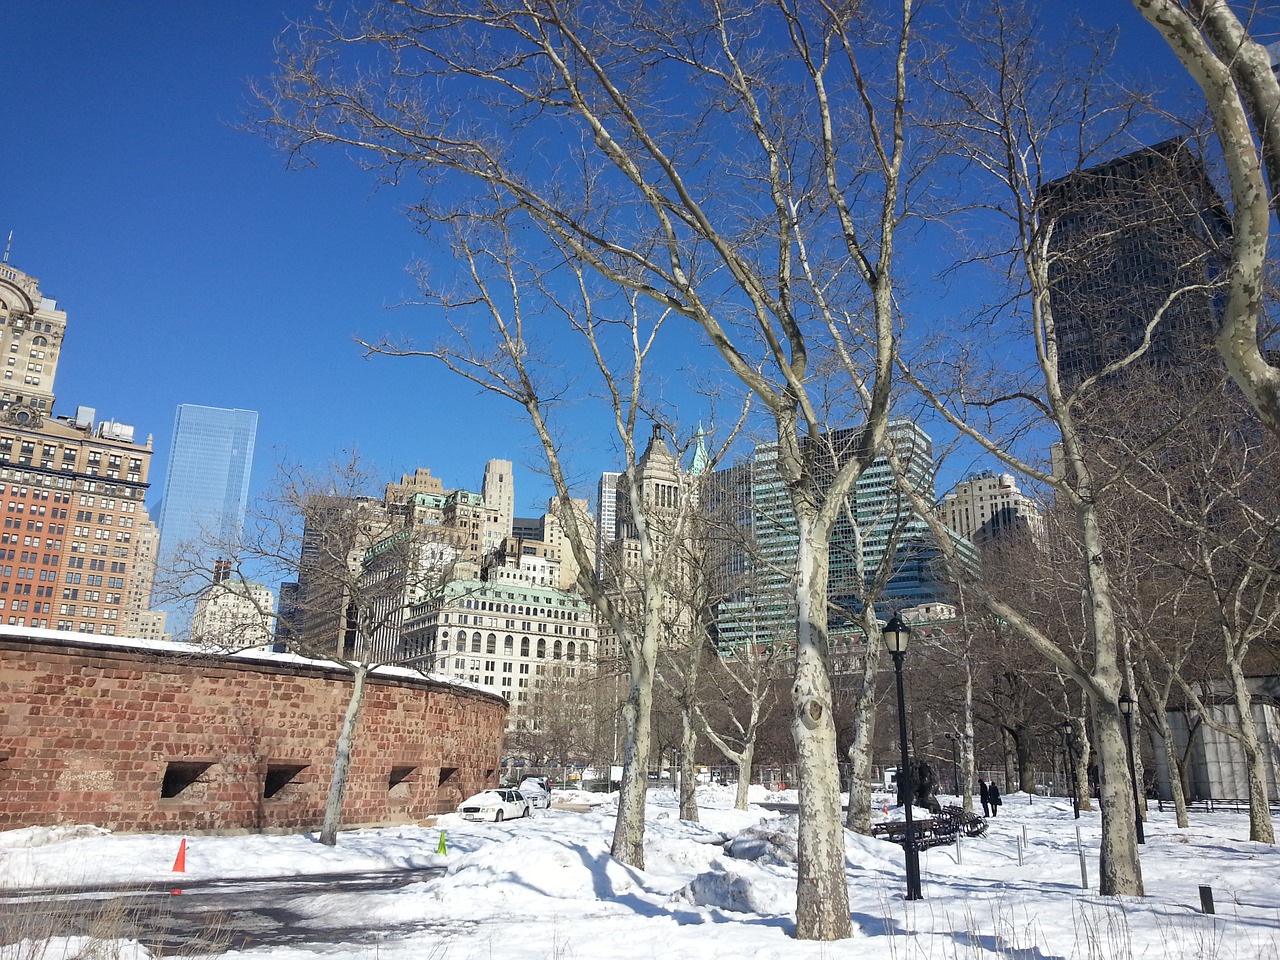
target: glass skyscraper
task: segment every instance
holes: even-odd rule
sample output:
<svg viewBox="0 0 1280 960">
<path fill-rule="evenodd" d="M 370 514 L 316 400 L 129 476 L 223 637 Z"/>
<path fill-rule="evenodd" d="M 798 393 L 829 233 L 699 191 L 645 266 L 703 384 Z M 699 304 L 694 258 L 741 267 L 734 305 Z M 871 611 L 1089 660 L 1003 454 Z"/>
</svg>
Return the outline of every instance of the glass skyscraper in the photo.
<svg viewBox="0 0 1280 960">
<path fill-rule="evenodd" d="M 233 543 L 238 538 L 245 516 L 258 419 L 255 411 L 185 404 L 178 405 L 158 521 L 160 536 L 159 568 L 162 578 L 174 555 L 203 541 Z M 177 637 L 187 634 L 191 613 L 191 602 L 169 602 L 162 605 L 168 614 L 165 631 Z"/>
</svg>

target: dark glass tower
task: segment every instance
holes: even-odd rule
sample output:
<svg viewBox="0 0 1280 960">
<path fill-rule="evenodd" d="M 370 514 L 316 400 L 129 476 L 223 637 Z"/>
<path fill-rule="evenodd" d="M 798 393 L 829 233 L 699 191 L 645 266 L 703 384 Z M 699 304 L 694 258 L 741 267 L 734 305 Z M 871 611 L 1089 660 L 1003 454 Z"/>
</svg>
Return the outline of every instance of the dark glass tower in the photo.
<svg viewBox="0 0 1280 960">
<path fill-rule="evenodd" d="M 1046 184 L 1040 195 L 1042 228 L 1049 230 L 1051 301 L 1059 349 L 1059 369 L 1065 384 L 1071 388 L 1137 349 L 1151 326 L 1151 340 L 1139 367 L 1191 370 L 1210 360 L 1219 311 L 1211 285 L 1225 270 L 1224 246 L 1229 242 L 1230 224 L 1223 202 L 1210 181 L 1203 162 L 1182 137 L 1148 147 Z"/>
</svg>

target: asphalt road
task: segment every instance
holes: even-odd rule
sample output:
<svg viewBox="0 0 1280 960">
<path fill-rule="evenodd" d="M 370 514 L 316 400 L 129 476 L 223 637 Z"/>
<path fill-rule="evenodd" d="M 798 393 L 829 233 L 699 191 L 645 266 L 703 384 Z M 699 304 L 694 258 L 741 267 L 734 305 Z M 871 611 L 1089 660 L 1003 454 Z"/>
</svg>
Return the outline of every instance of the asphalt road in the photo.
<svg viewBox="0 0 1280 960">
<path fill-rule="evenodd" d="M 66 936 L 136 939 L 154 952 L 167 956 L 213 953 L 244 947 L 316 943 L 371 944 L 418 929 L 428 929 L 432 924 L 408 925 L 388 930 L 385 925 L 318 928 L 307 923 L 318 911 L 306 909 L 307 898 L 390 890 L 444 874 L 443 867 L 419 870 L 183 883 L 180 896 L 171 892 L 171 884 L 77 890 L 10 892 L 0 895 L 0 944 L 29 937 Z"/>
</svg>

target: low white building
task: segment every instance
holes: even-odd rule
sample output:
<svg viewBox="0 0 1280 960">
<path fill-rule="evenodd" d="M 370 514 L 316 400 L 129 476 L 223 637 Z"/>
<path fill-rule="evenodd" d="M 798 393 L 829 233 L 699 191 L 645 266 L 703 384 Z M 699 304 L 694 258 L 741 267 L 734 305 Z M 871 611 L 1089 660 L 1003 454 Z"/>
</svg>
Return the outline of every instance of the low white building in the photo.
<svg viewBox="0 0 1280 960">
<path fill-rule="evenodd" d="M 223 579 L 209 587 L 196 601 L 192 624 L 191 635 L 194 642 L 229 649 L 244 649 L 266 646 L 272 642 L 272 616 L 274 608 L 274 593 L 262 584 L 244 580 Z"/>
</svg>

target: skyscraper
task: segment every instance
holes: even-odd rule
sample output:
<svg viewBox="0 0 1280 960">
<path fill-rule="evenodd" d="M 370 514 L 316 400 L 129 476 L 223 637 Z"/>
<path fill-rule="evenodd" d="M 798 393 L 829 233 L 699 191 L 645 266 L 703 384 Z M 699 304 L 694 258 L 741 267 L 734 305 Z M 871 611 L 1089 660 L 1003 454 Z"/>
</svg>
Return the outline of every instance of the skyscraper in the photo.
<svg viewBox="0 0 1280 960">
<path fill-rule="evenodd" d="M 256 411 L 181 404 L 177 409 L 158 523 L 160 532 L 160 568 L 162 572 L 184 550 L 208 541 L 231 544 L 238 538 L 245 515 L 258 418 Z M 190 623 L 191 603 L 175 602 L 164 605 L 169 614 L 168 629 L 175 637 L 186 633 Z"/>
<path fill-rule="evenodd" d="M 133 427 L 113 420 L 96 422 L 93 408 L 78 407 L 74 417 L 54 417 L 54 380 L 68 318 L 40 289 L 37 279 L 0 262 L 0 336 L 8 346 L 0 390 L 0 490 L 6 494 L 7 507 L 0 540 L 0 620 L 8 624 L 108 635 L 138 633 L 148 616 L 147 604 L 151 593 L 153 531 L 143 503 L 152 448 L 151 441 L 135 443 Z"/>
<path fill-rule="evenodd" d="M 618 481 L 621 474 L 617 472 L 603 472 L 598 483 L 595 558 L 597 575 L 603 575 L 603 563 L 604 547 L 617 538 L 617 501 Z"/>
<path fill-rule="evenodd" d="M 947 599 L 952 591 L 939 562 L 939 552 L 925 522 L 913 511 L 906 496 L 896 488 L 888 458 L 879 457 L 861 474 L 848 498 L 848 507 L 831 532 L 828 600 L 852 615 L 859 611 L 868 588 L 886 562 L 890 568 L 877 600 L 878 609 L 889 611 Z M 729 596 L 720 606 L 717 625 L 721 645 L 787 640 L 794 635 L 795 601 L 792 580 L 799 540 L 797 523 L 790 497 L 777 471 L 775 443 L 760 443 L 750 463 L 714 473 L 708 496 L 713 502 L 728 496 L 740 511 L 749 496 L 752 519 L 739 527 L 750 530 L 751 549 L 741 558 L 728 551 L 716 561 L 725 572 L 732 570 Z M 931 438 L 911 421 L 899 420 L 889 424 L 888 439 L 914 488 L 929 500 L 933 499 L 933 459 Z M 826 447 L 838 453 L 849 448 L 858 430 L 838 430 L 826 437 Z M 842 463 L 824 455 L 816 458 L 819 483 L 825 486 Z M 830 625 L 834 635 L 849 629 L 835 618 Z M 967 561 L 974 562 L 972 547 L 961 549 Z"/>
<path fill-rule="evenodd" d="M 1157 316 L 1141 366 L 1192 369 L 1211 356 L 1218 315 L 1213 292 L 1207 288 L 1226 269 L 1222 245 L 1229 240 L 1230 223 L 1223 203 L 1209 179 L 1203 162 L 1183 138 L 1175 138 L 1045 184 L 1040 197 L 1044 221 L 1050 228 L 1050 262 L 1051 302 L 1057 330 L 1060 372 L 1065 383 L 1072 387 L 1138 348 Z"/>
</svg>

